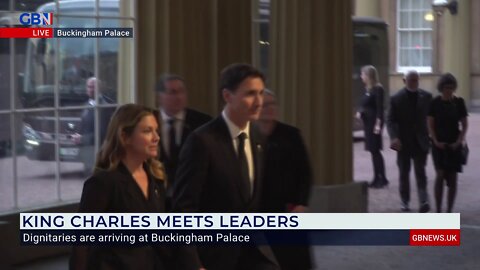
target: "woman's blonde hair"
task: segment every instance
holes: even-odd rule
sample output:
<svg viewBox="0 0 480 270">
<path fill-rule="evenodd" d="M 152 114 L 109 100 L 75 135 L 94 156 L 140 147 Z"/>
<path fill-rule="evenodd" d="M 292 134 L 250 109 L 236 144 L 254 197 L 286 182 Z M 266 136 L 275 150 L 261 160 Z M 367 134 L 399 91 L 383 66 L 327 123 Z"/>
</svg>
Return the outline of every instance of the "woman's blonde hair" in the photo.
<svg viewBox="0 0 480 270">
<path fill-rule="evenodd" d="M 126 104 L 119 107 L 115 112 L 108 126 L 106 137 L 96 157 L 95 172 L 106 170 L 112 170 L 116 169 L 121 161 L 126 156 L 126 151 L 122 139 L 122 134 L 124 134 L 128 137 L 130 137 L 138 123 L 146 116 L 152 115 L 155 117 L 154 111 L 142 105 L 132 104 Z M 146 163 L 151 174 L 157 179 L 162 181 L 166 180 L 163 164 L 155 158 L 149 158 Z"/>
<path fill-rule="evenodd" d="M 375 67 L 371 65 L 366 65 L 361 68 L 361 71 L 366 74 L 369 79 L 371 85 L 370 85 L 371 87 L 380 85 L 378 73 Z"/>
</svg>

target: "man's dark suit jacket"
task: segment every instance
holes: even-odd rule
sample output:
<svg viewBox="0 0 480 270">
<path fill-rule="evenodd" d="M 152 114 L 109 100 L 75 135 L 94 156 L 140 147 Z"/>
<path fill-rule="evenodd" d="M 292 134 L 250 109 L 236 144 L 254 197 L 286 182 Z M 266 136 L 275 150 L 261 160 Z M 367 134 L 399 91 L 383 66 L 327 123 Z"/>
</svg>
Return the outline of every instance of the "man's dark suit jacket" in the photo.
<svg viewBox="0 0 480 270">
<path fill-rule="evenodd" d="M 415 151 L 419 150 L 418 147 L 424 152 L 428 152 L 429 148 L 429 139 L 426 119 L 429 109 L 430 103 L 432 99 L 432 95 L 426 91 L 418 88 L 418 97 L 416 106 L 413 108 L 409 99 L 407 89 L 403 88 L 391 97 L 390 107 L 387 119 L 387 125 L 389 134 L 391 139 L 399 138 L 402 144 L 402 151 Z"/>
<path fill-rule="evenodd" d="M 95 112 L 93 106 L 87 102 L 87 106 L 92 106 L 84 109 L 81 116 L 81 123 L 79 132 L 82 136 L 81 144 L 84 146 L 94 145 L 95 139 Z M 113 114 L 115 110 L 114 106 L 107 108 L 99 108 L 99 118 L 100 122 L 99 125 L 100 129 L 99 134 L 100 135 L 99 144 L 101 145 L 106 135 L 108 125 Z M 111 104 L 113 101 L 106 97 L 101 94 L 98 98 L 99 104 Z"/>
<path fill-rule="evenodd" d="M 185 119 L 183 125 L 182 137 L 179 148 L 180 148 L 179 152 L 189 135 L 196 129 L 208 122 L 213 118 L 208 115 L 198 111 L 191 109 L 186 109 Z M 167 196 L 171 196 L 171 189 L 173 185 L 178 162 L 178 160 L 172 160 L 167 154 L 163 144 L 160 142 L 160 152 L 161 150 L 160 159 L 165 167 L 167 178 L 168 185 Z"/>
<path fill-rule="evenodd" d="M 173 196 L 173 212 L 223 212 L 227 213 L 236 212 L 242 213 L 258 211 L 260 202 L 262 171 L 262 139 L 256 128 L 251 124 L 249 137 L 251 144 L 255 170 L 254 188 L 252 196 L 241 192 L 242 188 L 241 169 L 228 127 L 223 117 L 220 116 L 190 134 L 180 154 L 179 164 L 174 185 Z M 183 269 L 194 269 L 202 266 L 209 270 L 216 269 L 235 269 L 243 247 L 192 247 L 186 252 Z M 266 260 L 276 262 L 271 249 L 264 247 L 258 247 L 260 252 L 264 255 Z"/>
</svg>

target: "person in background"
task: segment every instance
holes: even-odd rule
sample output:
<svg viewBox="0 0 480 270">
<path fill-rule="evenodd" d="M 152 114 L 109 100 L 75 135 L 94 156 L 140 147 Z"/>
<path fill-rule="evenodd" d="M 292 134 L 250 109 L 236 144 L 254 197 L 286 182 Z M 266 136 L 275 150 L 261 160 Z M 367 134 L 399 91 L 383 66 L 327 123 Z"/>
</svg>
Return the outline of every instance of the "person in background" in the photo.
<svg viewBox="0 0 480 270">
<path fill-rule="evenodd" d="M 381 152 L 383 146 L 382 139 L 382 133 L 384 122 L 384 90 L 378 79 L 378 73 L 374 66 L 368 65 L 361 68 L 361 78 L 366 87 L 366 91 L 361 101 L 361 110 L 359 114 L 363 122 L 365 141 L 365 149 L 371 153 L 374 172 L 374 176 L 372 181 L 368 186 L 372 188 L 384 188 L 389 182 L 386 177 L 385 172 L 385 165 L 383 156 Z"/>
<path fill-rule="evenodd" d="M 468 115 L 465 103 L 463 98 L 453 95 L 457 88 L 457 80 L 451 73 L 445 73 L 439 79 L 437 86 L 440 95 L 434 98 L 431 104 L 427 119 L 429 132 L 432 143 L 432 158 L 436 172 L 435 185 L 435 196 L 437 212 L 441 212 L 442 208 L 443 188 L 445 182 L 448 188 L 447 199 L 447 212 L 452 212 L 457 191 L 457 173 L 462 171 L 462 155 L 461 150 L 462 146 L 465 142 L 465 138 L 468 127 L 467 115 Z"/>
<path fill-rule="evenodd" d="M 86 106 L 81 115 L 81 119 L 80 128 L 78 132 L 71 135 L 74 143 L 80 146 L 80 158 L 84 165 L 84 175 L 89 176 L 93 172 L 95 149 L 95 108 L 97 104 L 96 95 L 98 95 L 98 104 L 107 104 L 112 103 L 112 100 L 102 94 L 101 91 L 97 91 L 97 84 L 99 89 L 102 89 L 102 82 L 95 77 L 91 77 L 86 80 L 86 92 L 88 99 L 85 105 Z M 103 141 L 110 118 L 113 113 L 113 108 L 106 108 L 99 111 L 100 126 L 99 124 L 100 132 L 100 144 Z"/>
<path fill-rule="evenodd" d="M 410 211 L 409 203 L 410 201 L 410 183 L 409 178 L 412 159 L 416 178 L 419 201 L 419 212 L 426 212 L 430 211 L 427 188 L 427 178 L 425 169 L 428 152 L 430 146 L 427 127 L 427 116 L 432 95 L 426 91 L 419 88 L 419 75 L 417 71 L 411 70 L 406 73 L 403 79 L 405 87 L 392 96 L 390 100 L 390 107 L 387 119 L 387 126 L 391 141 L 391 149 L 397 151 L 397 163 L 399 170 L 399 188 L 401 200 L 401 211 Z"/>
<path fill-rule="evenodd" d="M 178 156 L 183 145 L 191 132 L 211 120 L 211 116 L 187 107 L 188 101 L 188 96 L 186 84 L 184 79 L 178 75 L 172 74 L 166 74 L 161 77 L 156 86 L 157 100 L 160 110 L 161 130 L 162 140 L 160 146 L 160 159 L 165 166 L 168 179 L 167 196 L 167 211 L 170 207 L 172 194 L 172 188 L 175 181 L 175 173 L 177 168 Z"/>
<path fill-rule="evenodd" d="M 165 212 L 165 191 L 164 186 L 165 176 L 162 164 L 156 158 L 158 154 L 158 144 L 160 140 L 157 121 L 152 110 L 140 105 L 132 104 L 125 104 L 116 110 L 108 127 L 106 138 L 97 156 L 95 173 L 84 183 L 83 190 L 79 207 L 79 212 L 90 213 L 152 213 Z M 168 250 L 157 245 L 153 246 L 148 245 L 135 247 L 123 246 L 101 246 L 79 247 L 74 248 L 70 262 L 70 269 L 166 269 L 170 257 Z"/>
<path fill-rule="evenodd" d="M 272 213 L 284 213 L 288 212 L 297 213 L 304 213 L 307 209 L 312 181 L 312 172 L 309 159 L 308 154 L 299 129 L 289 125 L 279 122 L 278 117 L 277 105 L 275 95 L 272 91 L 265 89 L 263 107 L 258 121 L 256 121 L 261 132 L 266 138 L 264 176 L 264 181 L 262 191 L 262 201 L 261 208 L 263 212 Z M 279 263 L 282 270 L 293 270 L 312 269 L 312 264 L 309 247 L 307 243 L 308 239 L 305 236 L 305 244 L 292 246 L 280 246 L 272 245 L 272 249 Z"/>
</svg>

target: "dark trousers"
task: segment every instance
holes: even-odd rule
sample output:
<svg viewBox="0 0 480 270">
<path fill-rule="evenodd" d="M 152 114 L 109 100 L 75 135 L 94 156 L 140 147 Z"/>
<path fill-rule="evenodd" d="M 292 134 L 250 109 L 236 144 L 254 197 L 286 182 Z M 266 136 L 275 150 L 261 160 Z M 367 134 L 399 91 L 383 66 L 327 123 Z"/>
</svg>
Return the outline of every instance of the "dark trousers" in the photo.
<svg viewBox="0 0 480 270">
<path fill-rule="evenodd" d="M 385 169 L 384 160 L 383 156 L 379 149 L 372 151 L 371 152 L 372 159 L 374 171 L 374 181 L 379 181 L 385 179 L 386 179 L 385 173 Z"/>
<path fill-rule="evenodd" d="M 427 185 L 427 180 L 425 168 L 426 164 L 427 156 L 428 152 L 421 152 L 413 153 L 405 151 L 399 151 L 397 154 L 397 163 L 399 170 L 399 179 L 400 184 L 399 189 L 402 202 L 408 204 L 410 200 L 410 184 L 409 179 L 411 164 L 411 160 L 413 160 L 415 176 L 416 176 L 417 188 L 419 200 L 420 204 L 428 202 Z"/>
</svg>

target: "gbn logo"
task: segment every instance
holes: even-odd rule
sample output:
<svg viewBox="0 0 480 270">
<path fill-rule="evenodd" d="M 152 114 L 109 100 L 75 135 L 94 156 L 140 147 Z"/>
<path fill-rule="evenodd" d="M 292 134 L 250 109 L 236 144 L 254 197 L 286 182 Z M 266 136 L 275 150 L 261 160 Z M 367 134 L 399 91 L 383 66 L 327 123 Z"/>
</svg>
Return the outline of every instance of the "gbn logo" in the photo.
<svg viewBox="0 0 480 270">
<path fill-rule="evenodd" d="M 23 13 L 19 16 L 19 20 L 22 25 L 52 25 L 53 23 L 53 13 Z"/>
</svg>

